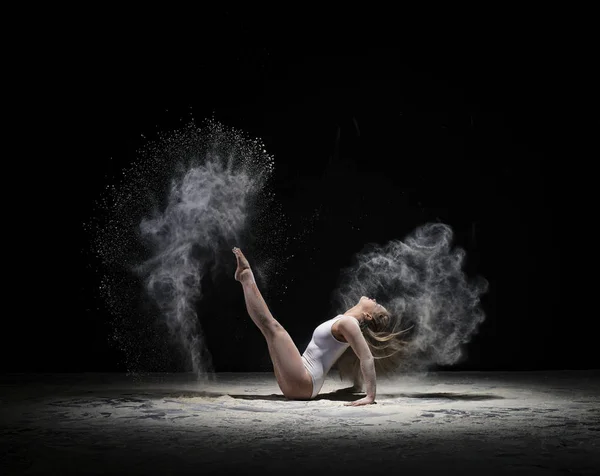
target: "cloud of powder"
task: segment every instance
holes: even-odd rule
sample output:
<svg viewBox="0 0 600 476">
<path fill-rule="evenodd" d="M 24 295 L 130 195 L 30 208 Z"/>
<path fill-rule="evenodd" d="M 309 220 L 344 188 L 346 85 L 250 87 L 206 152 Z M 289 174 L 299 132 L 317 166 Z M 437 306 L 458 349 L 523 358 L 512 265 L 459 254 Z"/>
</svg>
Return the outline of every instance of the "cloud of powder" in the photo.
<svg viewBox="0 0 600 476">
<path fill-rule="evenodd" d="M 185 367 L 204 378 L 212 371 L 211 356 L 202 332 L 202 316 L 198 316 L 197 303 L 203 297 L 202 278 L 232 264 L 219 262 L 226 256 L 234 263 L 230 249 L 248 235 L 247 230 L 251 226 L 254 240 L 260 240 L 273 254 L 280 250 L 276 239 L 282 222 L 281 214 L 267 185 L 274 168 L 274 160 L 260 140 L 248 137 L 239 131 L 209 119 L 201 128 L 191 123 L 181 129 L 161 136 L 158 141 L 152 142 L 140 153 L 141 157 L 126 173 L 122 183 L 109 189 L 101 205 L 105 219 L 95 226 L 95 248 L 105 267 L 101 290 L 115 316 L 116 337 L 127 355 L 129 367 L 148 368 L 154 348 L 164 346 L 165 337 L 149 323 L 147 308 L 135 313 L 131 308 L 141 290 L 150 298 L 158 312 L 160 321 L 166 325 L 171 342 L 175 341 L 185 357 Z M 257 254 L 255 273 L 266 283 L 272 271 L 284 262 Z M 263 233 L 268 222 L 269 233 Z"/>
<path fill-rule="evenodd" d="M 383 245 L 369 245 L 355 256 L 353 265 L 343 270 L 334 299 L 341 312 L 355 305 L 359 298 L 364 295 L 375 298 L 396 317 L 397 330 L 411 328 L 405 335 L 408 342 L 407 358 L 401 367 L 406 370 L 422 371 L 435 364 L 452 365 L 465 358 L 464 344 L 468 343 L 485 317 L 480 301 L 482 295 L 487 291 L 488 283 L 483 277 L 468 277 L 463 269 L 466 251 L 452 245 L 453 233 L 450 226 L 440 223 L 428 223 L 418 227 L 403 240 L 393 240 Z"/>
</svg>

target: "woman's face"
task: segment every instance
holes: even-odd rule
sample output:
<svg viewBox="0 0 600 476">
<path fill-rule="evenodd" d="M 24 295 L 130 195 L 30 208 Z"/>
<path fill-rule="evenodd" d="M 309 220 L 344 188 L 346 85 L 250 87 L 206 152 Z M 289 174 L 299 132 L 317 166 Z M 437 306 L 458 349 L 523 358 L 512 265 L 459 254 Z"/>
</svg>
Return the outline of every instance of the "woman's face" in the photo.
<svg viewBox="0 0 600 476">
<path fill-rule="evenodd" d="M 362 296 L 359 301 L 359 303 L 362 307 L 364 311 L 364 312 L 368 312 L 372 313 L 376 310 L 377 304 L 376 300 L 365 296 Z"/>
</svg>

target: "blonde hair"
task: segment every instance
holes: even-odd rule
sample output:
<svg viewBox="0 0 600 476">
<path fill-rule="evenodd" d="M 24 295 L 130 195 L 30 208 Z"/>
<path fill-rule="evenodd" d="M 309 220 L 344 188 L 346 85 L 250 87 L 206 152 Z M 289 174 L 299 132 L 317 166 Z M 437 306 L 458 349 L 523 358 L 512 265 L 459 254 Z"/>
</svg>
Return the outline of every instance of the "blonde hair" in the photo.
<svg viewBox="0 0 600 476">
<path fill-rule="evenodd" d="M 376 374 L 378 376 L 388 377 L 402 366 L 406 353 L 408 342 L 403 338 L 413 326 L 399 331 L 400 317 L 394 318 L 385 310 L 374 313 L 373 319 L 361 322 L 361 330 L 369 347 L 374 359 Z M 336 362 L 335 366 L 342 380 L 351 380 L 355 384 L 362 385 L 362 375 L 360 367 L 360 361 L 350 346 Z"/>
</svg>

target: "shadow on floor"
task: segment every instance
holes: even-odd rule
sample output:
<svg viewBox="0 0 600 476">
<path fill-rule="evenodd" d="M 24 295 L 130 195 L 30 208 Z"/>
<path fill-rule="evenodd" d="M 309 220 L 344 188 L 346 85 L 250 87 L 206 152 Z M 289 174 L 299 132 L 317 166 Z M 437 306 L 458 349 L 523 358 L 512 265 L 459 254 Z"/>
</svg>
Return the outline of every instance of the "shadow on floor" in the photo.
<svg viewBox="0 0 600 476">
<path fill-rule="evenodd" d="M 396 393 L 392 394 L 384 393 L 378 394 L 379 398 L 408 398 L 431 399 L 436 399 L 456 401 L 479 401 L 499 399 L 505 399 L 501 396 L 492 394 L 473 394 L 465 393 L 433 392 L 431 393 Z M 364 392 L 357 391 L 355 387 L 347 387 L 332 392 L 324 393 L 317 395 L 314 400 L 344 401 L 348 402 L 356 400 L 365 396 Z M 282 395 L 275 394 L 267 395 L 257 395 L 247 394 L 241 395 L 229 394 L 230 397 L 239 399 L 250 400 L 289 401 Z"/>
<path fill-rule="evenodd" d="M 500 399 L 504 399 L 504 397 L 498 395 L 490 394 L 448 393 L 450 392 L 439 393 L 432 392 L 434 393 L 405 393 L 385 394 L 381 394 L 382 398 L 384 396 L 390 398 L 409 398 L 432 399 L 438 399 L 462 401 L 478 401 Z"/>
<path fill-rule="evenodd" d="M 364 393 L 357 392 L 354 387 L 347 387 L 349 388 L 344 388 L 331 392 L 319 394 L 312 400 L 350 401 L 353 401 L 363 397 Z M 273 394 L 271 395 L 235 395 L 229 394 L 233 398 L 237 398 L 250 400 L 290 401 L 282 395 Z"/>
<path fill-rule="evenodd" d="M 317 395 L 313 400 L 323 400 L 346 401 L 352 401 L 362 397 L 360 393 L 356 395 L 354 387 L 349 387 L 330 392 Z M 247 394 L 241 395 L 237 394 L 229 394 L 230 397 L 245 400 L 259 400 L 282 401 L 288 401 L 290 400 L 280 394 L 262 395 L 252 395 Z"/>
<path fill-rule="evenodd" d="M 227 394 L 232 398 L 244 400 L 258 400 L 281 401 L 290 401 L 282 395 L 274 394 L 267 395 L 237 394 Z"/>
</svg>

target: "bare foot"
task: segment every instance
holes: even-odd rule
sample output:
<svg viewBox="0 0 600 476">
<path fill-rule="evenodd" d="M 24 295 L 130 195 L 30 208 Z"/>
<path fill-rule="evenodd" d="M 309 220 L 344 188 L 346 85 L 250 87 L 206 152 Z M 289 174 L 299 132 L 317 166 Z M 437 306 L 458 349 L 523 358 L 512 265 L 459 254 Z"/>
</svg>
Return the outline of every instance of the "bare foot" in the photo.
<svg viewBox="0 0 600 476">
<path fill-rule="evenodd" d="M 234 277 L 236 280 L 241 282 L 243 280 L 253 276 L 249 263 L 240 249 L 235 246 L 232 251 L 235 255 L 237 260 L 237 268 Z"/>
</svg>

